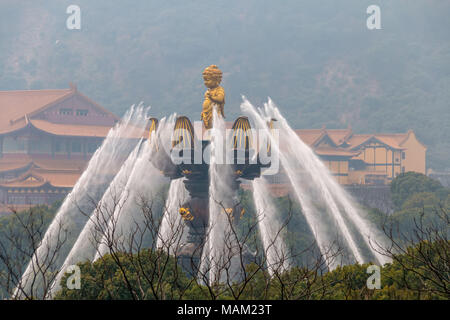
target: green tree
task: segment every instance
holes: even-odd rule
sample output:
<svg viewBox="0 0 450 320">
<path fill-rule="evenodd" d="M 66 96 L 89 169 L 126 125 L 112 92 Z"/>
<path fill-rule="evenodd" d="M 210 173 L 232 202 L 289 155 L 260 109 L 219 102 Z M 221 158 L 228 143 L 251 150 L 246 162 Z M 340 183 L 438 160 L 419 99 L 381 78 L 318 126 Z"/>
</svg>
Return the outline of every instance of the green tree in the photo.
<svg viewBox="0 0 450 320">
<path fill-rule="evenodd" d="M 392 198 L 393 202 L 397 209 L 401 209 L 405 201 L 410 197 L 417 193 L 427 192 L 436 194 L 441 200 L 445 200 L 447 196 L 449 191 L 440 184 L 440 182 L 430 178 L 420 173 L 412 172 L 407 172 L 400 175 L 394 179 L 391 183 L 391 188 Z"/>
<path fill-rule="evenodd" d="M 160 251 L 155 252 L 149 249 L 145 249 L 135 254 L 118 253 L 106 255 L 94 262 L 86 262 L 78 264 L 81 272 L 81 289 L 75 290 L 68 289 L 66 284 L 69 274 L 65 275 L 61 281 L 62 288 L 54 298 L 61 300 L 120 300 L 143 299 L 149 300 L 170 299 L 181 299 L 185 295 L 185 291 L 191 287 L 192 280 L 188 279 L 186 275 L 177 264 L 175 259 Z M 197 291 L 191 289 L 190 294 L 202 296 Z"/>
<path fill-rule="evenodd" d="M 403 202 L 402 207 L 403 210 L 417 208 L 430 208 L 438 207 L 440 203 L 439 199 L 434 193 L 428 192 L 421 192 L 419 193 L 415 193 L 410 196 Z"/>
</svg>

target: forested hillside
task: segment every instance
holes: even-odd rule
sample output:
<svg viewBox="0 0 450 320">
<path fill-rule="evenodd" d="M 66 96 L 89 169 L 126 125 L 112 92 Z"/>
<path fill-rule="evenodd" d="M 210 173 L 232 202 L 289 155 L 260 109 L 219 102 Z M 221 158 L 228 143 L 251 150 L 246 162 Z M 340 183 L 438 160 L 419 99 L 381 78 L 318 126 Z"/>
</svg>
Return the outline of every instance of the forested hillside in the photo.
<svg viewBox="0 0 450 320">
<path fill-rule="evenodd" d="M 238 114 L 242 93 L 256 104 L 261 104 L 269 95 L 277 103 L 293 125 L 299 128 L 317 128 L 325 124 L 331 128 L 344 128 L 351 125 L 355 132 L 403 132 L 412 128 L 428 147 L 428 169 L 449 169 L 450 147 L 450 34 L 450 2 L 438 0 L 405 1 L 371 1 L 357 0 L 333 1 L 293 0 L 163 1 L 49 0 L 45 1 L 1 0 L 0 8 L 0 90 L 21 89 L 66 88 L 69 82 L 75 82 L 81 91 L 120 116 L 132 104 L 142 101 L 152 106 L 154 115 L 159 117 L 170 112 L 177 112 L 198 119 L 204 88 L 200 72 L 205 66 L 215 63 L 224 71 L 223 85 L 227 92 L 226 114 L 230 120 Z M 382 30 L 369 31 L 366 26 L 366 9 L 371 4 L 380 5 Z M 75 3 L 81 7 L 81 30 L 67 30 L 66 25 L 66 7 Z"/>
</svg>

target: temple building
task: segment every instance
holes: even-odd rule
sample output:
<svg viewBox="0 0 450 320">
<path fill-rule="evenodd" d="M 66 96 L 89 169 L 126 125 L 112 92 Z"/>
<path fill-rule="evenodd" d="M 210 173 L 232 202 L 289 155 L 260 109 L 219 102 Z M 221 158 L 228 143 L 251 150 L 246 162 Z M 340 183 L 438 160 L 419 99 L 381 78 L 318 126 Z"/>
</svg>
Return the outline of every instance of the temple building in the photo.
<svg viewBox="0 0 450 320">
<path fill-rule="evenodd" d="M 413 130 L 403 133 L 389 134 L 385 133 L 375 134 L 354 134 L 351 128 L 345 129 L 328 129 L 324 127 L 320 129 L 306 129 L 294 130 L 297 134 L 319 157 L 328 168 L 331 173 L 341 185 L 387 185 L 400 173 L 412 171 L 426 174 L 426 147 L 417 138 Z M 280 170 L 280 173 L 268 178 L 271 183 L 271 189 L 273 193 L 279 196 L 285 195 L 289 192 L 285 175 Z"/>
<path fill-rule="evenodd" d="M 74 185 L 86 166 L 87 162 L 106 136 L 109 130 L 119 119 L 112 113 L 108 111 L 79 92 L 75 86 L 71 85 L 70 89 L 49 90 L 0 91 L 0 213 L 10 212 L 11 209 L 20 210 L 36 204 L 50 204 L 57 200 L 64 198 Z"/>
<path fill-rule="evenodd" d="M 426 174 L 426 147 L 417 138 L 412 129 L 406 133 L 388 134 L 384 133 L 376 134 L 354 134 L 350 128 L 342 130 L 336 129 L 323 129 L 295 130 L 304 142 L 308 144 L 324 162 L 331 172 L 341 184 L 387 184 L 400 173 L 413 171 Z"/>
<path fill-rule="evenodd" d="M 69 89 L 51 90 L 0 91 L 0 214 L 9 212 L 13 209 L 20 210 L 38 204 L 50 204 L 65 197 L 74 185 L 85 168 L 90 158 L 119 118 L 79 92 L 72 84 Z M 342 185 L 386 185 L 400 173 L 411 171 L 426 173 L 426 148 L 417 138 L 412 130 L 406 133 L 388 134 L 354 134 L 351 129 L 304 129 L 295 131 L 303 141 L 312 148 Z M 285 177 L 282 171 L 278 174 L 267 178 L 275 195 L 285 195 L 288 191 Z"/>
</svg>

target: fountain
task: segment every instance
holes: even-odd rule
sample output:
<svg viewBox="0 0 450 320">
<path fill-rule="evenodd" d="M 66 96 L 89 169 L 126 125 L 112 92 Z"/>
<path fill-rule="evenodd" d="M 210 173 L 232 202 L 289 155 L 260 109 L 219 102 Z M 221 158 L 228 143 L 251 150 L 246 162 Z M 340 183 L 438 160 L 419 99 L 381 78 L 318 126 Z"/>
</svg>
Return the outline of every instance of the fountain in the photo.
<svg viewBox="0 0 450 320">
<path fill-rule="evenodd" d="M 173 181 L 183 179 L 184 186 L 188 193 L 188 199 L 178 208 L 182 218 L 186 223 L 188 231 L 186 242 L 179 253 L 181 263 L 188 272 L 193 275 L 198 271 L 209 275 L 209 281 L 218 281 L 221 277 L 218 271 L 220 266 L 233 260 L 226 251 L 225 236 L 230 233 L 228 228 L 231 223 L 237 223 L 241 214 L 242 210 L 238 203 L 236 194 L 242 179 L 252 180 L 260 176 L 262 168 L 269 167 L 270 163 L 263 163 L 253 148 L 250 123 L 247 117 L 240 117 L 234 122 L 231 132 L 227 132 L 223 118 L 224 114 L 224 90 L 219 85 L 221 78 L 221 71 L 213 65 L 205 69 L 203 75 L 207 88 L 201 116 L 203 123 L 203 128 L 199 128 L 197 132 L 200 137 L 196 136 L 196 131 L 187 117 L 178 117 L 175 123 L 170 152 L 160 153 L 159 157 L 153 157 L 152 164 Z M 231 242 L 237 240 L 227 239 Z"/>
<path fill-rule="evenodd" d="M 94 211 L 98 202 L 127 158 L 139 141 L 145 131 L 146 121 L 146 109 L 141 105 L 136 108 L 133 106 L 125 115 L 121 122 L 111 129 L 103 143 L 94 154 L 85 170 L 70 193 L 65 199 L 45 234 L 39 246 L 33 256 L 19 282 L 13 296 L 19 298 L 23 297 L 23 292 L 27 292 L 28 296 L 39 296 L 44 289 L 50 287 L 53 281 L 49 282 L 47 274 L 59 270 L 89 218 L 89 214 Z"/>
<path fill-rule="evenodd" d="M 333 227 L 341 233 L 348 248 L 355 262 L 361 263 L 372 260 L 381 265 L 388 262 L 387 258 L 375 250 L 370 242 L 371 237 L 381 244 L 384 236 L 361 215 L 361 211 L 357 209 L 350 197 L 336 181 L 325 166 L 314 153 L 293 131 L 270 98 L 264 109 L 255 109 L 249 101 L 245 99 L 241 106 L 242 111 L 252 117 L 259 128 L 268 132 L 268 128 L 265 123 L 266 119 L 276 119 L 279 124 L 280 141 L 284 143 L 285 150 L 281 151 L 277 142 L 273 140 L 273 146 L 278 149 L 282 166 L 285 170 L 308 223 L 323 254 L 326 250 L 326 246 L 332 241 L 327 235 L 331 230 L 326 229 L 323 222 L 327 221 L 325 214 L 331 215 L 335 223 Z M 366 249 L 370 251 L 372 257 L 364 258 L 362 252 L 362 246 L 358 245 L 356 239 L 357 233 L 363 240 Z M 318 212 L 312 204 L 312 197 L 319 198 L 326 208 L 325 212 Z M 330 261 L 326 263 L 332 270 L 340 261 Z M 350 231 L 348 225 L 353 225 L 356 235 Z M 299 170 L 304 174 L 298 175 Z"/>
<path fill-rule="evenodd" d="M 31 283 L 36 277 L 36 262 L 56 251 L 57 226 L 64 225 L 71 236 L 59 253 L 53 268 L 57 273 L 54 283 L 48 283 L 44 275 L 38 275 L 40 286 L 51 286 L 49 299 L 60 289 L 60 282 L 67 266 L 85 261 L 94 261 L 109 253 L 113 242 L 120 240 L 132 253 L 142 248 L 133 242 L 135 231 L 145 225 L 138 200 L 143 197 L 154 200 L 159 191 L 170 185 L 167 197 L 152 214 L 160 217 L 159 229 L 150 241 L 149 246 L 175 256 L 188 274 L 210 284 L 224 282 L 228 276 L 234 281 L 239 279 L 243 264 L 253 261 L 257 256 L 245 245 L 241 248 L 235 229 L 245 212 L 239 201 L 237 192 L 243 182 L 251 185 L 259 235 L 265 258 L 264 262 L 270 275 L 288 270 L 293 263 L 284 240 L 283 227 L 264 176 L 276 173 L 279 162 L 287 177 L 318 248 L 329 270 L 343 263 L 374 261 L 383 265 L 387 260 L 371 248 L 370 238 L 379 242 L 383 239 L 370 224 L 347 193 L 339 185 L 310 148 L 300 140 L 271 100 L 262 108 L 255 108 L 245 97 L 241 107 L 244 116 L 237 117 L 230 129 L 224 120 L 225 91 L 220 85 L 222 72 L 214 64 L 203 71 L 206 90 L 201 116 L 202 123 L 196 122 L 194 127 L 188 117 L 175 115 L 159 120 L 146 117 L 143 107 L 132 109 L 110 133 L 91 161 L 71 193 L 65 200 L 19 283 L 15 296 L 21 298 L 20 292 L 34 293 Z M 334 233 L 339 236 L 346 248 L 347 257 L 332 259 L 326 255 Z M 149 124 L 148 141 L 137 139 Z"/>
</svg>

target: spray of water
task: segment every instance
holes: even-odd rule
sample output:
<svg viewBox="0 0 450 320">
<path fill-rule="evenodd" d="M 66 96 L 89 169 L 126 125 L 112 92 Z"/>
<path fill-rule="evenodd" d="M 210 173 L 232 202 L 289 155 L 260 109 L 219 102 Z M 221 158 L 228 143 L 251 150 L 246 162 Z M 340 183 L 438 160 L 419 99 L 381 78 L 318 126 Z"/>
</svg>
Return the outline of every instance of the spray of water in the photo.
<svg viewBox="0 0 450 320">
<path fill-rule="evenodd" d="M 272 135 L 267 126 L 268 118 L 260 113 L 248 100 L 244 99 L 244 101 L 241 105 L 241 110 L 253 120 L 257 129 L 265 131 L 270 140 L 273 151 L 279 153 L 279 158 L 301 207 L 309 227 L 316 241 L 322 256 L 327 259 L 328 246 L 332 241 L 323 223 L 321 224 L 320 213 L 312 204 L 309 192 L 307 192 L 307 187 L 300 179 L 296 179 L 298 172 L 297 168 L 298 164 L 292 157 L 288 157 L 283 153 L 280 152 L 279 141 L 273 139 Z M 332 267 L 332 261 L 327 261 L 328 266 Z"/>
<path fill-rule="evenodd" d="M 155 232 L 157 218 L 157 213 L 161 211 L 163 207 L 162 203 L 163 191 L 169 182 L 167 178 L 163 176 L 161 172 L 154 167 L 151 161 L 160 152 L 166 152 L 162 147 L 163 143 L 168 143 L 167 140 L 173 130 L 175 115 L 173 115 L 167 121 L 164 117 L 160 122 L 155 137 L 146 143 L 131 172 L 130 177 L 119 202 L 114 211 L 113 217 L 109 223 L 107 228 L 100 243 L 94 260 L 96 260 L 110 251 L 110 248 L 118 250 L 117 246 L 128 252 L 136 252 L 144 244 L 140 241 L 146 236 L 152 238 L 151 234 Z M 144 246 L 151 247 L 154 239 L 150 239 Z"/>
<path fill-rule="evenodd" d="M 184 221 L 178 211 L 181 206 L 190 198 L 183 183 L 184 178 L 172 180 L 170 184 L 168 195 L 164 209 L 163 217 L 160 225 L 156 247 L 158 249 L 165 250 L 171 254 L 175 254 L 175 250 L 179 249 L 186 241 L 186 237 L 184 225 Z"/>
<path fill-rule="evenodd" d="M 163 211 L 160 228 L 145 246 L 169 250 L 176 244 L 187 240 L 178 208 L 189 198 L 181 178 L 171 182 L 166 202 L 158 204 L 157 195 L 169 182 L 153 165 L 151 161 L 166 162 L 176 115 L 162 119 L 155 134 L 156 138 L 144 143 L 137 138 L 143 135 L 147 119 L 143 106 L 129 110 L 121 122 L 112 129 L 89 163 L 87 168 L 63 203 L 26 269 L 13 297 L 36 296 L 52 285 L 50 297 L 60 288 L 59 282 L 67 266 L 86 260 L 95 260 L 106 254 L 115 245 L 115 250 L 136 251 L 142 248 L 143 242 L 136 242 L 137 238 L 143 240 L 148 224 L 144 219 L 157 219 L 154 213 Z M 382 237 L 355 206 L 351 198 L 335 180 L 315 154 L 295 133 L 270 98 L 263 109 L 253 107 L 245 98 L 240 108 L 253 120 L 256 129 L 263 130 L 270 140 L 272 149 L 279 154 L 279 158 L 319 249 L 331 270 L 338 264 L 337 259 L 330 259 L 327 254 L 333 228 L 342 236 L 353 258 L 358 262 L 364 262 L 363 246 L 381 265 L 389 261 L 370 246 L 370 237 L 383 244 Z M 237 256 L 235 251 L 237 239 L 232 235 L 230 216 L 238 201 L 232 188 L 233 174 L 231 167 L 222 165 L 226 154 L 225 123 L 214 109 L 210 146 L 209 187 L 209 219 L 205 242 L 199 267 L 202 274 L 208 274 L 210 284 L 219 283 L 226 277 L 236 277 L 239 269 L 232 266 Z M 276 216 L 277 212 L 263 177 L 252 181 L 254 202 L 258 213 L 258 225 L 270 275 L 288 269 L 290 265 L 286 248 L 280 233 L 281 227 Z M 274 139 L 267 125 L 271 117 L 278 120 L 280 133 L 279 140 Z M 48 278 L 47 272 L 59 272 L 53 285 Z M 53 256 L 51 268 L 39 268 Z M 278 145 L 283 140 L 283 146 Z M 150 212 L 143 212 L 145 208 Z"/>
<path fill-rule="evenodd" d="M 120 168 L 138 142 L 137 137 L 141 137 L 145 129 L 146 119 L 146 109 L 141 105 L 136 108 L 134 106 L 127 112 L 122 120 L 110 131 L 100 147 L 94 154 L 85 170 L 70 193 L 66 198 L 46 232 L 39 246 L 30 261 L 12 296 L 19 299 L 25 296 L 40 296 L 49 288 L 52 282 L 47 275 L 60 269 L 66 257 L 98 202 Z"/>
<path fill-rule="evenodd" d="M 219 165 L 225 163 L 225 150 L 226 146 L 225 141 L 226 134 L 224 120 L 218 116 L 216 110 L 213 111 L 213 127 L 211 131 L 209 176 L 210 183 L 209 190 L 209 219 L 206 238 L 199 269 L 201 274 L 209 274 L 209 284 L 218 283 L 225 277 L 225 270 L 235 273 L 232 266 L 235 262 L 235 241 L 230 230 L 230 219 L 226 210 L 235 208 L 235 195 L 231 187 L 232 175 L 233 173 L 230 166 Z M 231 277 L 236 277 L 234 273 Z"/>
<path fill-rule="evenodd" d="M 118 204 L 119 197 L 123 193 L 133 167 L 141 149 L 142 140 L 136 147 L 124 163 L 104 194 L 102 198 L 86 223 L 80 235 L 72 248 L 55 280 L 50 292 L 50 298 L 61 288 L 60 281 L 67 267 L 85 261 L 92 261 L 96 253 L 98 244 L 101 238 L 102 234 L 110 220 L 115 209 Z"/>
<path fill-rule="evenodd" d="M 290 263 L 289 255 L 282 236 L 283 227 L 279 222 L 277 218 L 277 212 L 264 178 L 259 178 L 252 181 L 254 203 L 257 211 L 258 226 L 265 254 L 269 274 L 272 276 L 275 272 L 281 273 L 289 269 Z"/>
<path fill-rule="evenodd" d="M 280 155 L 280 159 L 287 176 L 302 207 L 302 211 L 317 241 L 322 253 L 326 252 L 326 246 L 331 240 L 327 235 L 332 226 L 324 226 L 329 220 L 323 213 L 313 208 L 311 199 L 315 196 L 315 200 L 325 205 L 326 213 L 331 216 L 336 228 L 343 237 L 351 253 L 356 261 L 362 263 L 364 260 L 361 246 L 357 244 L 356 237 L 362 235 L 366 246 L 379 263 L 384 263 L 386 259 L 373 249 L 369 242 L 369 236 L 374 234 L 376 229 L 363 219 L 347 194 L 331 175 L 328 170 L 309 147 L 297 136 L 287 123 L 270 99 L 263 110 L 254 108 L 246 99 L 241 106 L 242 110 L 250 115 L 260 128 L 267 128 L 266 124 L 268 119 L 274 118 L 278 120 L 280 132 L 279 140 L 283 142 L 283 148 L 276 147 L 277 141 L 272 141 Z M 338 261 L 334 258 L 333 261 L 327 261 L 329 268 L 333 269 Z M 354 235 L 348 225 L 354 225 L 356 232 L 361 234 Z M 377 241 L 382 240 L 378 234 Z"/>
<path fill-rule="evenodd" d="M 304 169 L 309 173 L 315 184 L 319 187 L 322 192 L 323 197 L 334 215 L 342 231 L 350 233 L 348 228 L 343 228 L 348 221 L 355 226 L 357 231 L 361 234 L 365 244 L 379 264 L 384 264 L 390 261 L 387 257 L 374 250 L 370 240 L 374 239 L 376 243 L 383 244 L 386 240 L 379 230 L 366 219 L 363 212 L 357 209 L 356 205 L 349 195 L 332 176 L 330 172 L 307 145 L 294 132 L 271 99 L 270 98 L 265 107 L 267 114 L 271 114 L 275 117 L 280 120 L 282 128 L 287 138 L 298 146 L 296 155 L 301 163 L 304 163 Z M 358 259 L 355 251 L 352 250 L 358 262 L 364 262 L 361 256 L 361 251 Z M 347 242 L 349 240 L 349 245 L 357 247 L 355 243 L 351 244 L 351 236 L 346 235 Z M 338 205 L 342 210 L 336 210 Z"/>
</svg>

